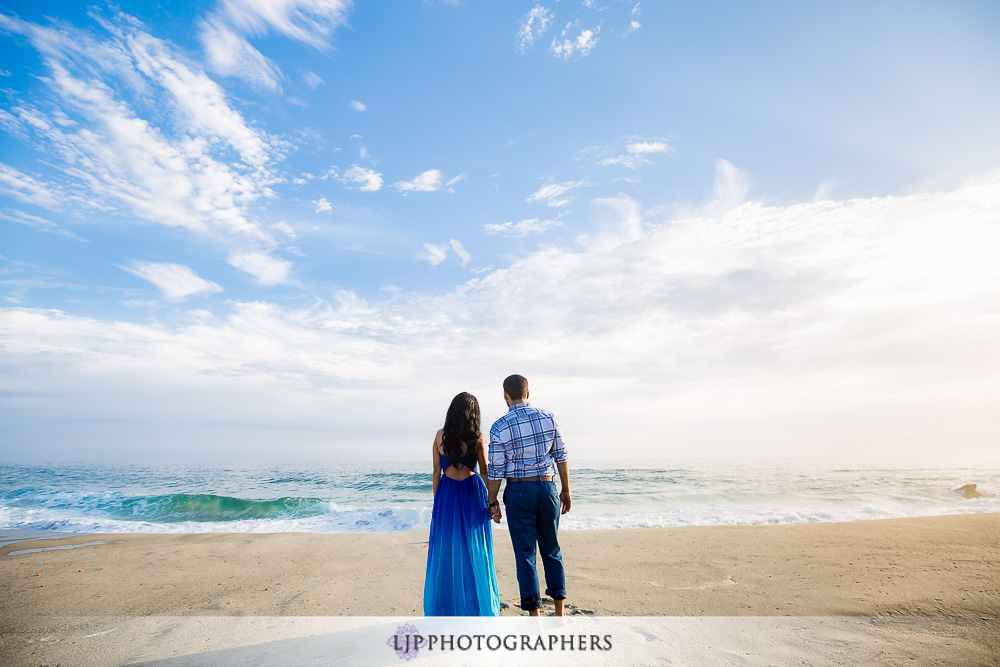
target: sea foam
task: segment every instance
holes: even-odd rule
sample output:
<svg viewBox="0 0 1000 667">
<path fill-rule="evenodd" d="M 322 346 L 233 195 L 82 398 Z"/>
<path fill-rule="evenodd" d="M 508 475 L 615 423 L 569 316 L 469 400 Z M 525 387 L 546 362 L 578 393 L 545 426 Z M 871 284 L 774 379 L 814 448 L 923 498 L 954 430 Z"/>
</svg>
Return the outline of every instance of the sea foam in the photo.
<svg viewBox="0 0 1000 667">
<path fill-rule="evenodd" d="M 82 464 L 0 466 L 0 528 L 91 533 L 140 532 L 393 532 L 428 529 L 432 512 L 430 466 L 413 463 L 383 464 L 289 464 L 177 465 L 146 466 Z M 586 466 L 572 469 L 573 510 L 561 518 L 562 529 L 576 530 L 717 525 L 751 525 L 849 521 L 962 513 L 1000 512 L 1000 470 L 937 469 L 899 470 L 763 463 L 736 466 L 713 462 L 641 468 Z M 968 499 L 954 489 L 975 482 L 982 497 Z"/>
</svg>

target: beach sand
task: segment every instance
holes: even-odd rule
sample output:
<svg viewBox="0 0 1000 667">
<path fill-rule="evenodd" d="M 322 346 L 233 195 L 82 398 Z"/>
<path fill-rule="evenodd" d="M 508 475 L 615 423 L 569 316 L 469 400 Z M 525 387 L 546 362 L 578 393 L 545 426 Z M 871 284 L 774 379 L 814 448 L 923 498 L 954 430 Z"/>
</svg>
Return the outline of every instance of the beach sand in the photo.
<svg viewBox="0 0 1000 667">
<path fill-rule="evenodd" d="M 901 642 L 917 654 L 947 664 L 1000 664 L 1000 513 L 852 522 L 764 526 L 724 526 L 560 532 L 571 612 L 601 616 L 742 617 L 863 617 L 886 622 L 920 620 L 924 625 L 918 641 Z M 420 616 L 427 541 L 426 531 L 387 534 L 140 534 L 86 535 L 6 544 L 0 557 L 1 662 L 6 665 L 53 664 L 119 664 L 139 656 L 146 660 L 198 652 L 180 633 L 173 643 L 162 640 L 152 653 L 121 645 L 141 641 L 143 622 L 168 617 L 245 617 Z M 513 556 L 506 531 L 494 531 L 497 573 L 506 615 L 519 615 Z M 133 632 L 101 632 L 108 619 L 133 619 Z M 84 547 L 7 555 L 17 551 L 96 542 Z M 893 664 L 889 654 L 871 664 Z"/>
</svg>

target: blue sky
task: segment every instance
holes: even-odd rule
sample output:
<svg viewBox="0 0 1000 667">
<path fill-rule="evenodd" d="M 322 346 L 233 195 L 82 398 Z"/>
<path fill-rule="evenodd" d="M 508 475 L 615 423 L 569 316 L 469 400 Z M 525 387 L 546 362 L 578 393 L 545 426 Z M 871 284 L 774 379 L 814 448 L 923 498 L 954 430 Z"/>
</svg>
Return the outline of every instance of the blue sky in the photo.
<svg viewBox="0 0 1000 667">
<path fill-rule="evenodd" d="M 557 411 L 579 456 L 830 455 L 934 458 L 943 451 L 976 462 L 996 452 L 1000 273 L 991 251 L 1000 239 L 1000 8 L 993 2 L 718 3 L 568 2 L 344 2 L 340 0 L 226 0 L 201 6 L 129 2 L 116 9 L 7 1 L 0 17 L 0 147 L 0 431 L 6 458 L 419 458 L 455 392 L 478 394 L 487 423 L 504 412 L 499 382 L 513 371 L 530 377 L 535 402 Z"/>
</svg>

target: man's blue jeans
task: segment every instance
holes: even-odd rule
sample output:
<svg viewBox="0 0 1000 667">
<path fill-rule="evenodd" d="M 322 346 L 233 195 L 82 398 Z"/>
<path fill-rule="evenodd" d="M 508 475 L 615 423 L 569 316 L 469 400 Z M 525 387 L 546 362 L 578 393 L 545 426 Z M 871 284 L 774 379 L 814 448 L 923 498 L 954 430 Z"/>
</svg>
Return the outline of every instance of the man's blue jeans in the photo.
<svg viewBox="0 0 1000 667">
<path fill-rule="evenodd" d="M 511 539 L 516 561 L 516 572 L 519 585 L 522 609 L 531 610 L 540 608 L 539 584 L 536 568 L 536 543 L 542 559 L 546 584 L 546 595 L 554 599 L 566 599 L 564 569 L 557 534 L 561 505 L 554 481 L 507 482 L 503 497 Z"/>
</svg>

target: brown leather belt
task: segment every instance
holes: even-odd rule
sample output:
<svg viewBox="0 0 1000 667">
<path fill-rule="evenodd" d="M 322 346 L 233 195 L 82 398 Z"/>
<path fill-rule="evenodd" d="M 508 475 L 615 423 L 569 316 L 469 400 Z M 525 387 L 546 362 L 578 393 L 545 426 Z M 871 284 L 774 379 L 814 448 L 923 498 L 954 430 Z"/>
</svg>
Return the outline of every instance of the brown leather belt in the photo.
<svg viewBox="0 0 1000 667">
<path fill-rule="evenodd" d="M 553 476 L 549 475 L 539 477 L 537 476 L 533 477 L 511 478 L 506 478 L 507 482 L 525 482 L 542 481 L 546 482 L 553 481 Z"/>
</svg>

